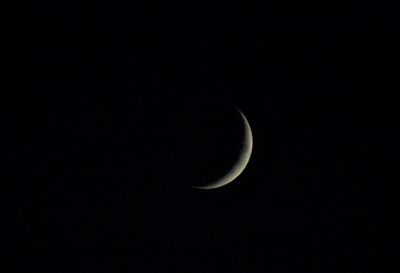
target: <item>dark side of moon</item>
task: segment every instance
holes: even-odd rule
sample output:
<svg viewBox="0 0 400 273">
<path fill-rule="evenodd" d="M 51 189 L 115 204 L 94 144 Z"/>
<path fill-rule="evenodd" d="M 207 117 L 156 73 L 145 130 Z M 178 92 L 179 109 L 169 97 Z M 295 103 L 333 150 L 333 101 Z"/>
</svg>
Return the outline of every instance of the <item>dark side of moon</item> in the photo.
<svg viewBox="0 0 400 273">
<path fill-rule="evenodd" d="M 182 169 L 179 175 L 186 185 L 201 190 L 206 190 L 220 188 L 238 179 L 249 161 L 252 150 L 252 136 L 250 126 L 244 114 L 238 109 L 234 107 L 210 107 L 201 111 L 189 111 L 193 114 L 183 117 L 181 127 L 184 130 L 179 139 L 180 161 Z"/>
</svg>

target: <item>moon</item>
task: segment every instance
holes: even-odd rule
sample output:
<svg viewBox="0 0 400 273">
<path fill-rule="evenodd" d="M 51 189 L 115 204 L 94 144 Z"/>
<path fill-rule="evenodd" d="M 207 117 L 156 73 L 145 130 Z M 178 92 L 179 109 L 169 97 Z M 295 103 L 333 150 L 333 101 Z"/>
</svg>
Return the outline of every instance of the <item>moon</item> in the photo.
<svg viewBox="0 0 400 273">
<path fill-rule="evenodd" d="M 244 127 L 244 135 L 241 150 L 239 154 L 238 158 L 235 163 L 229 171 L 228 173 L 227 173 L 216 181 L 204 186 L 193 186 L 194 188 L 199 189 L 207 190 L 219 188 L 225 186 L 233 181 L 243 172 L 247 165 L 250 159 L 252 153 L 253 147 L 253 138 L 251 128 L 248 121 L 243 113 L 238 109 L 237 109 L 241 116 Z"/>
</svg>

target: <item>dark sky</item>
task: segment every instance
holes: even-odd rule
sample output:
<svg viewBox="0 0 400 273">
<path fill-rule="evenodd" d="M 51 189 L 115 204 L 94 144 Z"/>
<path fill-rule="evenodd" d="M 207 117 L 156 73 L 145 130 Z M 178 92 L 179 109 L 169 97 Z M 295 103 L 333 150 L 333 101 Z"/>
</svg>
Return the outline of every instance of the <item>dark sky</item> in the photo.
<svg viewBox="0 0 400 273">
<path fill-rule="evenodd" d="M 391 108 L 383 105 L 382 93 L 392 87 L 388 82 L 391 43 L 390 16 L 378 20 L 379 12 L 368 6 L 289 6 L 274 4 L 263 7 L 234 5 L 230 6 L 136 6 L 107 4 L 79 5 L 53 3 L 30 6 L 32 18 L 25 24 L 23 78 L 27 93 L 13 97 L 16 106 L 10 118 L 12 127 L 9 178 L 17 187 L 18 234 L 16 247 L 22 272 L 244 272 L 381 272 L 385 247 L 379 230 L 383 225 L 383 200 L 389 200 L 377 181 L 383 181 L 379 159 L 385 156 L 379 146 L 393 126 L 389 119 Z M 214 180 L 224 173 L 234 161 L 240 146 L 242 125 L 234 106 L 242 110 L 250 122 L 254 138 L 254 150 L 248 168 L 233 184 L 214 191 L 193 190 L 190 186 Z"/>
</svg>

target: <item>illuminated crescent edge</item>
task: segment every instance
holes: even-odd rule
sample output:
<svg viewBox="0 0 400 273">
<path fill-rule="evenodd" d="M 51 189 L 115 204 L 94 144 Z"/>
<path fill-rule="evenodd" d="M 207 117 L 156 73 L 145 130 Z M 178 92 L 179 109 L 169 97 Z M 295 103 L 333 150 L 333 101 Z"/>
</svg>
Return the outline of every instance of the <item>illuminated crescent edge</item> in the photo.
<svg viewBox="0 0 400 273">
<path fill-rule="evenodd" d="M 207 190 L 210 189 L 214 189 L 219 188 L 226 185 L 230 183 L 234 180 L 243 172 L 247 165 L 250 159 L 252 153 L 253 145 L 253 138 L 251 128 L 244 114 L 237 108 L 241 116 L 244 124 L 244 129 L 245 133 L 244 135 L 242 148 L 239 156 L 237 160 L 229 172 L 225 175 L 216 181 L 208 185 L 204 186 L 193 186 L 194 188 Z"/>
</svg>

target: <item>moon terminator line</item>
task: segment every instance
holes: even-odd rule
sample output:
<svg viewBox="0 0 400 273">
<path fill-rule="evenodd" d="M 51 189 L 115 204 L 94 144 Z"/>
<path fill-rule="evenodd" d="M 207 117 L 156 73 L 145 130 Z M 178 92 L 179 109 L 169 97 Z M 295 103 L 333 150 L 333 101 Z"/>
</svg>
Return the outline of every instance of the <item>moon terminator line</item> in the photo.
<svg viewBox="0 0 400 273">
<path fill-rule="evenodd" d="M 253 138 L 251 128 L 244 114 L 238 109 L 237 109 L 241 115 L 242 121 L 244 125 L 244 134 L 242 146 L 241 151 L 238 158 L 233 166 L 230 171 L 216 181 L 204 186 L 193 186 L 194 188 L 206 190 L 219 188 L 225 186 L 233 181 L 243 172 L 247 165 L 250 159 L 252 153 L 253 145 Z"/>
</svg>

